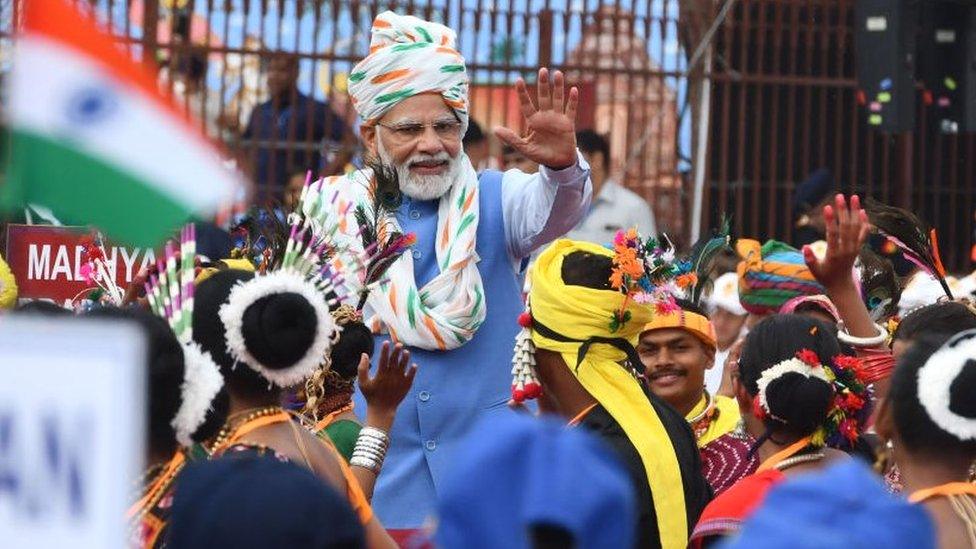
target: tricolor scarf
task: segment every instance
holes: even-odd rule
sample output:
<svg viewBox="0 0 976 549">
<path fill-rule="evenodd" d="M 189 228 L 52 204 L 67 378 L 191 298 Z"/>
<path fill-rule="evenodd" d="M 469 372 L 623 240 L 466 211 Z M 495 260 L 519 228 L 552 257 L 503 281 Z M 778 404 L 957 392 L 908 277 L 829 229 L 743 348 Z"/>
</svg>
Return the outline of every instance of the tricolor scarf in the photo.
<svg viewBox="0 0 976 549">
<path fill-rule="evenodd" d="M 422 288 L 417 287 L 412 256 L 406 253 L 387 270 L 388 280 L 369 294 L 367 304 L 376 317 L 366 319 L 369 325 L 377 317 L 394 339 L 407 345 L 430 350 L 448 350 L 458 348 L 469 341 L 487 316 L 483 284 L 477 267 L 476 236 L 479 219 L 479 189 L 477 175 L 467 158 L 460 158 L 462 173 L 439 202 L 435 249 L 440 273 Z M 462 123 L 462 133 L 467 128 L 468 79 L 463 57 L 457 52 L 455 32 L 443 25 L 385 11 L 372 22 L 370 54 L 354 67 L 349 77 L 349 92 L 356 110 L 366 125 L 373 124 L 398 103 L 412 96 L 424 93 L 439 93 Z M 333 205 L 327 216 L 341 216 L 335 246 L 361 256 L 363 249 L 354 215 L 356 205 L 371 208 L 370 183 L 373 175 L 368 169 L 329 180 L 322 190 Z M 358 293 L 361 280 L 348 280 L 352 290 Z M 397 230 L 396 219 L 388 219 Z"/>
<path fill-rule="evenodd" d="M 587 392 L 595 398 L 620 425 L 639 454 L 645 468 L 654 503 L 662 547 L 666 549 L 682 549 L 687 545 L 688 533 L 685 495 L 679 464 L 669 435 L 637 379 L 620 364 L 629 354 L 614 343 L 621 340 L 630 345 L 630 354 L 635 354 L 632 349 L 642 328 L 651 319 L 652 307 L 631 301 L 626 307 L 632 319 L 611 334 L 606 320 L 615 311 L 625 306 L 626 296 L 620 292 L 565 284 L 561 276 L 564 257 L 574 252 L 584 252 L 611 257 L 614 252 L 594 244 L 563 239 L 556 241 L 537 258 L 531 273 L 532 286 L 530 293 L 533 323 L 533 341 L 537 348 L 558 352 Z"/>
<path fill-rule="evenodd" d="M 395 340 L 410 346 L 431 350 L 448 350 L 460 347 L 471 339 L 486 317 L 487 310 L 482 280 L 477 266 L 476 237 L 479 218 L 479 189 L 477 175 L 467 158 L 462 158 L 462 175 L 439 201 L 435 250 L 440 273 L 421 288 L 416 287 L 412 254 L 404 254 L 386 271 L 387 279 L 371 291 L 366 304 Z M 325 214 L 333 224 L 338 220 L 338 229 L 333 238 L 333 243 L 347 262 L 363 255 L 363 247 L 354 213 L 357 205 L 372 208 L 371 186 L 372 172 L 366 168 L 344 176 L 327 178 L 321 187 L 312 184 L 306 204 L 313 204 L 316 193 L 321 193 L 331 207 Z M 357 295 L 362 285 L 362 280 L 346 280 L 349 290 Z M 396 219 L 391 216 L 388 220 L 392 227 L 399 230 Z M 366 318 L 367 325 L 373 325 L 373 318 Z M 311 217 L 314 212 L 305 211 Z"/>
</svg>

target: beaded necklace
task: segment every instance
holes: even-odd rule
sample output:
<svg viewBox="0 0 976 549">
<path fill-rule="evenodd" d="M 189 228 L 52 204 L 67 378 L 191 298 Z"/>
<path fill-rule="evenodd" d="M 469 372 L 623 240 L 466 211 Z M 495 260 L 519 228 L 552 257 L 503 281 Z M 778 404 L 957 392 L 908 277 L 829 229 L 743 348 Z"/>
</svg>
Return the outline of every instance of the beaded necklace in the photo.
<svg viewBox="0 0 976 549">
<path fill-rule="evenodd" d="M 236 442 L 245 435 L 261 427 L 291 420 L 291 415 L 278 405 L 260 408 L 255 410 L 239 412 L 230 416 L 218 434 L 210 448 L 210 454 L 213 455 Z M 234 418 L 244 415 L 244 419 L 235 425 Z"/>
<path fill-rule="evenodd" d="M 705 434 L 715 416 L 716 409 L 713 396 L 705 389 L 704 394 L 706 400 L 706 404 L 703 410 L 697 415 L 687 420 L 693 431 L 696 440 L 701 439 Z"/>
<path fill-rule="evenodd" d="M 771 456 L 761 463 L 757 471 L 760 472 L 775 468 L 780 471 L 782 471 L 790 467 L 803 463 L 818 461 L 824 457 L 823 451 L 810 454 L 795 455 L 809 446 L 812 438 L 810 435 L 799 440 L 782 450 Z"/>
</svg>

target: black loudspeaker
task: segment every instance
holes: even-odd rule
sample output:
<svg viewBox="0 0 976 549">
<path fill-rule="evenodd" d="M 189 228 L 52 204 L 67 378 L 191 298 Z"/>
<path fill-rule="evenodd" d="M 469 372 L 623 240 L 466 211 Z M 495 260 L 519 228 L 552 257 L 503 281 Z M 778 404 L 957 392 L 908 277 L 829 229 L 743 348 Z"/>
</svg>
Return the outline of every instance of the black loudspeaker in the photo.
<svg viewBox="0 0 976 549">
<path fill-rule="evenodd" d="M 934 118 L 936 126 L 942 133 L 976 132 L 976 5 L 969 3 L 927 0 L 920 7 L 920 28 L 918 36 L 918 77 L 923 87 L 923 101 L 930 116 Z"/>
<path fill-rule="evenodd" d="M 916 34 L 919 0 L 858 0 L 855 5 L 856 29 L 855 41 L 858 84 L 857 98 L 869 126 L 883 132 L 903 132 L 913 130 L 915 125 L 915 72 Z"/>
</svg>

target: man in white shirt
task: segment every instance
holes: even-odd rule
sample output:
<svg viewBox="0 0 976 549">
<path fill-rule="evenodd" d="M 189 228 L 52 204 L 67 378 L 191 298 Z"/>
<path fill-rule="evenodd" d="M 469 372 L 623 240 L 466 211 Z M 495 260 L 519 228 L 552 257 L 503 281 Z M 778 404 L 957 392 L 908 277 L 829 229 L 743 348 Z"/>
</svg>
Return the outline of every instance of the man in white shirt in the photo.
<svg viewBox="0 0 976 549">
<path fill-rule="evenodd" d="M 740 304 L 738 290 L 738 275 L 734 272 L 728 272 L 718 277 L 714 282 L 712 292 L 708 299 L 708 303 L 710 310 L 710 318 L 715 328 L 718 348 L 715 357 L 714 367 L 706 371 L 705 382 L 707 390 L 714 395 L 718 392 L 723 380 L 725 362 L 732 347 L 739 338 L 744 337 L 746 332 L 745 323 L 748 313 Z"/>
<path fill-rule="evenodd" d="M 610 243 L 618 230 L 631 228 L 636 226 L 642 234 L 650 236 L 656 235 L 653 211 L 642 197 L 609 178 L 610 166 L 610 152 L 607 140 L 592 130 L 584 130 L 576 133 L 577 146 L 590 166 L 593 189 L 593 201 L 590 209 L 582 221 L 568 234 L 568 238 L 588 241 L 600 244 Z"/>
</svg>

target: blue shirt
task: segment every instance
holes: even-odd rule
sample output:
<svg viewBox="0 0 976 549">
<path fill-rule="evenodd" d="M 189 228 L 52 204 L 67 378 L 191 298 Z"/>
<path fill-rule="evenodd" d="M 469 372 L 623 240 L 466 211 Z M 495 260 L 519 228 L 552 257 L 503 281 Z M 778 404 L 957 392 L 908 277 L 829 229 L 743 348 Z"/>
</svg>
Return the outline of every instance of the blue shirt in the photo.
<svg viewBox="0 0 976 549">
<path fill-rule="evenodd" d="M 460 348 L 444 352 L 411 348 L 411 359 L 419 367 L 412 389 L 398 409 L 391 435 L 391 446 L 377 483 L 372 504 L 384 527 L 394 529 L 419 528 L 435 509 L 437 492 L 469 429 L 479 420 L 490 415 L 511 413 L 505 404 L 510 397 L 512 357 L 518 314 L 523 310 L 521 263 L 532 251 L 561 236 L 578 223 L 590 202 L 589 167 L 580 156 L 577 165 L 556 172 L 543 167 L 538 174 L 526 174 L 514 169 L 503 174 L 489 169 L 479 176 L 479 221 L 476 244 L 488 315 L 474 337 Z M 412 249 L 415 279 L 419 288 L 439 273 L 435 249 L 438 201 L 416 201 L 405 197 L 396 217 L 403 231 L 416 233 L 418 242 Z M 367 407 L 360 393 L 356 392 L 356 410 L 362 415 Z M 381 336 L 376 343 L 378 349 L 387 338 Z"/>
<path fill-rule="evenodd" d="M 252 113 L 243 137 L 254 142 L 254 180 L 261 190 L 279 191 L 283 189 L 292 175 L 310 170 L 316 171 L 320 169 L 322 140 L 326 138 L 334 142 L 341 141 L 346 128 L 339 116 L 325 103 L 298 93 L 294 98 L 288 97 L 278 101 L 270 100 L 255 107 Z"/>
</svg>

